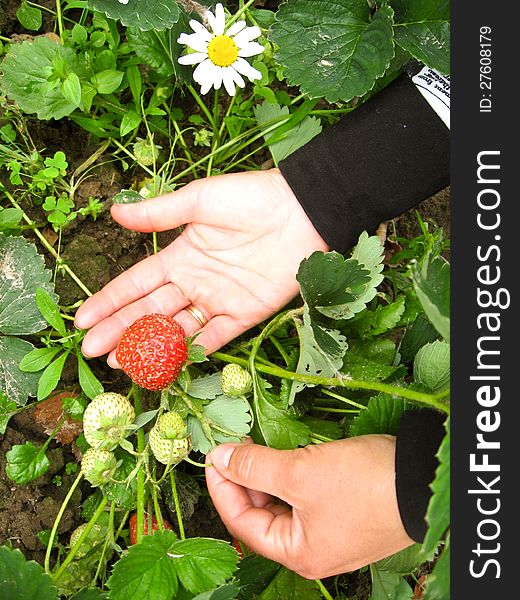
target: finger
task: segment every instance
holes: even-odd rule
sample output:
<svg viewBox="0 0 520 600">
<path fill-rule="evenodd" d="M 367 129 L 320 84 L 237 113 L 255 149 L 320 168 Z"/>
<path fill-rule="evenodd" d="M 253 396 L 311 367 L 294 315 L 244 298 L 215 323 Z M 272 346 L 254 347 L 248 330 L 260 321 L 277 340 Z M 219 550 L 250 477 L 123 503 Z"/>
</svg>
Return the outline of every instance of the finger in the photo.
<svg viewBox="0 0 520 600">
<path fill-rule="evenodd" d="M 208 467 L 206 471 L 206 478 L 208 489 L 214 504 L 222 520 L 230 533 L 254 551 L 266 557 L 281 563 L 286 562 L 288 554 L 287 548 L 291 547 L 292 514 L 290 510 L 280 511 L 284 507 L 279 507 L 274 511 L 269 508 L 259 508 L 255 507 L 245 488 L 227 479 L 214 468 Z"/>
<path fill-rule="evenodd" d="M 206 353 L 209 354 L 218 350 L 226 344 L 234 339 L 249 329 L 252 325 L 247 325 L 242 323 L 235 318 L 228 315 L 219 315 L 214 317 L 200 330 L 201 332 L 197 338 L 196 343 L 201 345 L 206 349 Z"/>
<path fill-rule="evenodd" d="M 111 315 L 128 304 L 146 296 L 168 282 L 169 267 L 162 251 L 141 261 L 111 281 L 99 292 L 90 298 L 78 309 L 75 319 L 75 326 L 81 329 L 88 329 L 103 319 Z"/>
<path fill-rule="evenodd" d="M 166 231 L 196 220 L 198 202 L 201 190 L 204 185 L 204 180 L 196 180 L 175 192 L 133 204 L 113 204 L 111 210 L 112 217 L 119 223 L 127 228 L 142 232 Z"/>
<path fill-rule="evenodd" d="M 290 450 L 278 450 L 258 445 L 242 444 L 223 444 L 212 450 L 209 456 L 212 464 L 225 478 L 248 489 L 259 491 L 281 499 L 293 505 L 294 497 L 299 491 L 292 489 L 291 483 L 295 452 Z"/>
<path fill-rule="evenodd" d="M 114 349 L 117 345 L 124 331 L 138 319 L 147 314 L 158 313 L 168 315 L 172 315 L 189 302 L 175 284 L 168 284 L 158 289 L 142 299 L 132 303 L 106 318 L 93 327 L 86 335 L 82 344 L 82 350 L 85 356 L 91 357 L 100 356 Z"/>
</svg>

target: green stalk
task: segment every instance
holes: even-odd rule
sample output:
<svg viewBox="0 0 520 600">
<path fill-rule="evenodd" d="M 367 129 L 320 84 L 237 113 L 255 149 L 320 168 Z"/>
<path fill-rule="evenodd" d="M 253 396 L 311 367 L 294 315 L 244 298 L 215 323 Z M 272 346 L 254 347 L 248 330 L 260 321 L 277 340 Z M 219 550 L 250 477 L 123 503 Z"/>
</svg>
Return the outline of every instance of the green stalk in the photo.
<svg viewBox="0 0 520 600">
<path fill-rule="evenodd" d="M 216 127 L 214 122 L 213 117 L 205 104 L 198 93 L 193 87 L 192 85 L 187 85 L 188 89 L 201 109 L 204 113 L 210 124 L 215 131 Z"/>
<path fill-rule="evenodd" d="M 153 502 L 154 508 L 154 512 L 156 516 L 159 531 L 162 532 L 164 531 L 164 524 L 161 510 L 158 502 L 157 491 L 155 485 L 151 485 L 151 494 Z"/>
<path fill-rule="evenodd" d="M 333 600 L 333 598 L 325 587 L 321 580 L 319 579 L 314 580 L 317 584 L 323 596 L 326 600 Z"/>
<path fill-rule="evenodd" d="M 80 482 L 84 473 L 80 471 L 68 492 L 62 504 L 54 522 L 50 535 L 45 557 L 44 564 L 45 572 L 50 575 L 51 572 L 50 567 L 50 558 L 56 535 L 59 524 L 68 504 Z"/>
<path fill-rule="evenodd" d="M 228 29 L 230 25 L 237 21 L 249 7 L 253 4 L 255 0 L 250 0 L 245 4 L 244 5 L 242 1 L 241 3 L 242 5 L 239 9 L 226 23 L 226 30 Z"/>
<path fill-rule="evenodd" d="M 94 514 L 90 520 L 87 526 L 78 539 L 77 543 L 75 545 L 71 550 L 63 563 L 52 577 L 54 582 L 59 579 L 65 570 L 72 561 L 77 553 L 83 542 L 90 532 L 103 512 L 108 500 L 104 495 Z"/>
<path fill-rule="evenodd" d="M 181 510 L 178 495 L 177 489 L 174 472 L 174 468 L 170 472 L 170 479 L 172 494 L 174 502 L 178 524 L 179 529 L 179 533 L 181 540 L 186 539 Z"/>
<path fill-rule="evenodd" d="M 144 470 L 139 468 L 137 475 L 137 543 L 141 542 L 144 535 L 144 507 L 145 485 Z M 133 382 L 132 388 L 136 418 L 142 413 L 142 407 L 140 399 L 140 392 L 138 386 Z M 138 453 L 143 454 L 145 445 L 143 428 L 140 428 L 137 432 Z"/>
<path fill-rule="evenodd" d="M 350 389 L 361 389 L 382 392 L 412 400 L 435 408 L 444 412 L 450 415 L 450 406 L 443 403 L 440 401 L 449 395 L 449 391 L 438 394 L 427 394 L 404 388 L 378 382 L 373 382 L 357 380 L 352 380 L 344 378 L 327 378 L 296 373 L 277 367 L 270 367 L 262 365 L 254 361 L 253 362 L 232 356 L 219 352 L 214 352 L 211 356 L 217 359 L 225 362 L 238 364 L 244 367 L 250 366 L 260 372 L 283 379 L 287 379 L 300 382 L 327 387 L 344 387 Z"/>
<path fill-rule="evenodd" d="M 61 4 L 61 0 L 56 0 L 56 16 L 60 38 L 63 44 L 64 34 L 64 29 L 62 15 Z"/>
<path fill-rule="evenodd" d="M 109 523 L 102 550 L 94 577 L 91 583 L 91 586 L 94 587 L 97 580 L 101 572 L 102 567 L 106 567 L 105 556 L 109 541 L 114 541 L 114 524 L 115 506 L 115 502 L 111 502 L 110 506 L 109 519 Z"/>
</svg>

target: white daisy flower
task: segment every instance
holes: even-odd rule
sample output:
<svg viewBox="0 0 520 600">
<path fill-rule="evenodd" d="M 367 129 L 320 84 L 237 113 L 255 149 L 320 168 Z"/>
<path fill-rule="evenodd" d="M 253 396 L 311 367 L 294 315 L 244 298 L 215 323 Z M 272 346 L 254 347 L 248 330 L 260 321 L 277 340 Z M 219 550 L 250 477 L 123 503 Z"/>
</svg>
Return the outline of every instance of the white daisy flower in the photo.
<svg viewBox="0 0 520 600">
<path fill-rule="evenodd" d="M 233 24 L 226 30 L 225 17 L 223 4 L 217 3 L 214 14 L 208 10 L 205 15 L 211 30 L 195 20 L 191 20 L 190 25 L 194 33 L 190 34 L 182 33 L 177 41 L 195 51 L 179 58 L 179 63 L 185 65 L 198 65 L 193 72 L 193 78 L 201 87 L 201 93 L 205 94 L 213 87 L 217 90 L 223 85 L 231 97 L 235 94 L 236 86 L 245 87 L 245 82 L 242 75 L 252 81 L 263 78 L 261 73 L 250 65 L 245 59 L 262 53 L 264 49 L 262 45 L 253 41 L 261 35 L 261 30 L 257 27 L 246 27 L 246 21 L 239 21 Z"/>
</svg>

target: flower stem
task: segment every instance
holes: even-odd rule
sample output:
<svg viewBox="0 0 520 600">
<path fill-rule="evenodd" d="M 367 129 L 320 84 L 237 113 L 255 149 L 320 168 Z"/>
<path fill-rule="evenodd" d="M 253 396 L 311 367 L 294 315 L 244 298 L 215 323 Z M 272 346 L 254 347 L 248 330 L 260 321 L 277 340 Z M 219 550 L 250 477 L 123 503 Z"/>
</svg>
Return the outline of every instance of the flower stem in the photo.
<svg viewBox="0 0 520 600">
<path fill-rule="evenodd" d="M 186 539 L 181 510 L 179 501 L 177 488 L 175 478 L 175 472 L 173 468 L 170 472 L 170 480 L 173 500 L 174 502 L 179 530 L 179 535 L 182 540 Z"/>
<path fill-rule="evenodd" d="M 59 524 L 68 504 L 80 482 L 84 474 L 80 471 L 68 492 L 62 504 L 54 522 L 50 535 L 44 562 L 45 571 L 47 574 L 51 574 L 50 565 L 50 558 L 56 535 Z"/>
</svg>

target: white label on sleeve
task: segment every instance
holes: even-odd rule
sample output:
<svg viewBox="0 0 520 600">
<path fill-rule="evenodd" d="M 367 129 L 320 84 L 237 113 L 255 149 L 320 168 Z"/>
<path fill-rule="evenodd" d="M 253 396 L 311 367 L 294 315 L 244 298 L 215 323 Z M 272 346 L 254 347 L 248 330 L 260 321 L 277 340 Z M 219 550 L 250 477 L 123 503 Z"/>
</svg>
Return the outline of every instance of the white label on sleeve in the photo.
<svg viewBox="0 0 520 600">
<path fill-rule="evenodd" d="M 448 128 L 450 128 L 450 81 L 449 77 L 443 76 L 436 71 L 425 66 L 419 73 L 412 77 L 412 81 L 426 100 Z"/>
</svg>

